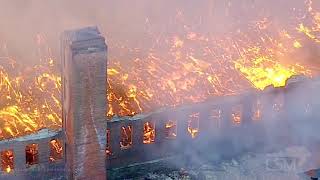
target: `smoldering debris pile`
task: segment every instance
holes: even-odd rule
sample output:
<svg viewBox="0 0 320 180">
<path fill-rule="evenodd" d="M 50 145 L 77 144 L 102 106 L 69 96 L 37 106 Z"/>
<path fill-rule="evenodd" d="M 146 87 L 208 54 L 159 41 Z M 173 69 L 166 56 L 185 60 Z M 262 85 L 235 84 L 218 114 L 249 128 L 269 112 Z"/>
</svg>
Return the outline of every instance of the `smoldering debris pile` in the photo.
<svg viewBox="0 0 320 180">
<path fill-rule="evenodd" d="M 270 180 L 268 179 L 279 180 L 287 179 L 294 180 L 299 180 L 308 177 L 304 177 L 303 172 L 312 167 L 308 160 L 312 157 L 308 149 L 304 147 L 290 147 L 283 150 L 273 153 L 261 154 L 263 153 L 246 153 L 236 158 L 231 159 L 216 163 L 205 163 L 200 166 L 183 168 L 172 170 L 167 169 L 146 174 L 136 179 L 161 180 L 190 180 L 194 179 L 199 180 L 228 180 L 232 179 L 237 180 Z"/>
</svg>

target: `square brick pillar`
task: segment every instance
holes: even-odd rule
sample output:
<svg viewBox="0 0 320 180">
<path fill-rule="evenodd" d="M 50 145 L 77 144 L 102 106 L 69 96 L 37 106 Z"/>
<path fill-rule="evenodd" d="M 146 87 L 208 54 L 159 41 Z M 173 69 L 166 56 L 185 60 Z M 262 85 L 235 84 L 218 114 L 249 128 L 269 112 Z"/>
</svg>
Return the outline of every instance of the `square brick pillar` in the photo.
<svg viewBox="0 0 320 180">
<path fill-rule="evenodd" d="M 66 145 L 65 149 L 66 161 L 66 165 L 68 169 L 68 175 L 70 179 L 106 179 L 105 149 L 106 147 L 106 112 L 107 108 L 106 91 L 106 82 L 107 46 L 104 37 L 102 37 L 96 27 L 89 27 L 87 28 L 65 32 L 62 37 L 62 76 L 63 92 L 63 128 L 66 134 Z"/>
</svg>

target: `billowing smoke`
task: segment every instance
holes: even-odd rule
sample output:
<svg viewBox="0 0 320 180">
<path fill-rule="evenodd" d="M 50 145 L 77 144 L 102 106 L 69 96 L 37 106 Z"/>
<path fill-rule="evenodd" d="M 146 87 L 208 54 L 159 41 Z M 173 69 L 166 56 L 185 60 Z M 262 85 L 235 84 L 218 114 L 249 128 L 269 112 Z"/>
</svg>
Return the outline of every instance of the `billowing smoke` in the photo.
<svg viewBox="0 0 320 180">
<path fill-rule="evenodd" d="M 258 169 L 249 169 L 249 174 L 258 170 L 268 173 L 278 173 L 280 170 L 294 176 L 305 171 L 319 167 L 319 160 L 317 156 L 317 150 L 319 146 L 320 139 L 318 135 L 319 117 L 317 110 L 319 107 L 319 97 L 316 93 L 320 87 L 318 81 L 301 81 L 298 83 L 291 84 L 285 89 L 276 89 L 270 88 L 257 97 L 262 105 L 260 119 L 256 120 L 249 119 L 242 119 L 244 124 L 241 127 L 234 124 L 225 125 L 232 120 L 230 111 L 223 119 L 219 128 L 212 126 L 214 119 L 204 119 L 200 120 L 203 124 L 199 127 L 208 127 L 203 130 L 199 129 L 199 137 L 192 141 L 188 140 L 174 145 L 178 152 L 184 155 L 181 161 L 174 161 L 173 165 L 177 167 L 188 167 L 194 170 L 205 165 L 212 163 L 223 162 L 229 162 L 233 159 L 243 156 L 259 156 L 259 152 L 264 154 L 262 158 L 254 158 L 252 167 Z M 240 167 L 233 164 L 230 169 L 225 169 L 227 175 L 231 175 L 234 168 L 246 169 L 251 166 L 243 162 L 236 160 L 236 163 L 241 163 Z M 236 104 L 230 104 L 226 100 L 224 107 L 232 107 Z M 238 173 L 236 177 L 247 177 L 249 176 Z M 252 179 L 258 178 L 262 173 L 253 175 Z M 243 115 L 253 113 L 248 111 L 243 111 Z M 219 170 L 213 170 L 214 173 L 219 173 Z M 277 102 L 280 108 L 276 108 Z M 222 167 L 227 168 L 226 163 Z M 252 100 L 256 101 L 255 96 Z M 186 118 L 186 115 L 180 116 Z M 217 107 L 210 106 L 214 109 Z M 270 171 L 271 164 L 273 166 Z M 221 100 L 222 105 L 224 101 Z"/>
<path fill-rule="evenodd" d="M 226 1 L 218 0 L 203 0 L 197 1 L 189 0 L 163 1 L 159 0 L 153 1 L 139 0 L 133 1 L 119 0 L 121 1 L 103 0 L 95 0 L 91 1 L 81 0 L 68 0 L 46 1 L 34 0 L 21 2 L 17 0 L 2 0 L 0 8 L 0 39 L 1 45 L 6 44 L 11 55 L 15 56 L 19 56 L 18 60 L 35 58 L 37 37 L 40 34 L 45 37 L 46 42 L 58 58 L 59 34 L 67 29 L 79 28 L 84 26 L 95 25 L 99 26 L 101 31 L 110 39 L 115 40 L 110 42 L 123 43 L 130 43 L 131 46 L 137 46 L 142 44 L 146 33 L 151 32 L 158 36 L 169 35 L 177 35 L 186 28 L 192 31 L 204 34 L 219 34 L 223 35 L 227 32 L 234 31 L 264 17 L 269 18 L 275 25 L 278 29 L 293 22 L 292 11 L 295 10 L 295 14 L 302 17 L 304 15 L 305 7 L 304 1 L 296 0 L 292 1 L 284 0 L 280 1 L 274 0 L 270 1 L 254 0 L 230 0 Z M 112 54 L 112 44 L 110 44 L 111 52 Z"/>
</svg>

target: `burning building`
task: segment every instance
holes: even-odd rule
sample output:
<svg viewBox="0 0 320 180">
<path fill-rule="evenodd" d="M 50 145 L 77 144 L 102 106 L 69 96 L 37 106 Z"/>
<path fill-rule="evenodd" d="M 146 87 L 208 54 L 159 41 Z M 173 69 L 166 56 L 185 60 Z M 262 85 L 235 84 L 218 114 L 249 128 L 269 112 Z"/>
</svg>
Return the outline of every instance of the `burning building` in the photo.
<svg viewBox="0 0 320 180">
<path fill-rule="evenodd" d="M 174 18 L 174 22 L 181 25 L 181 32 L 172 36 L 158 36 L 152 32 L 150 22 L 146 19 L 147 31 L 146 36 L 151 39 L 150 48 L 131 48 L 125 44 L 112 43 L 113 49 L 107 57 L 107 47 L 104 37 L 93 27 L 65 32 L 62 37 L 61 50 L 61 74 L 55 67 L 54 58 L 48 57 L 42 59 L 42 64 L 26 71 L 31 80 L 23 77 L 19 72 L 21 68 L 12 58 L 5 58 L 5 66 L 0 66 L 0 120 L 1 125 L 0 142 L 2 178 L 55 178 L 86 179 L 93 177 L 100 179 L 111 179 L 144 176 L 144 169 L 151 171 L 160 171 L 170 166 L 174 168 L 183 166 L 194 165 L 207 161 L 215 161 L 221 157 L 230 158 L 247 151 L 257 151 L 266 152 L 273 148 L 279 148 L 295 145 L 305 145 L 313 154 L 318 146 L 316 131 L 319 103 L 317 92 L 320 86 L 316 68 L 309 64 L 297 63 L 293 61 L 301 57 L 299 52 L 308 48 L 306 41 L 318 46 L 319 15 L 314 6 L 313 1 L 309 0 L 305 2 L 306 9 L 305 16 L 297 17 L 298 21 L 285 27 L 280 26 L 274 29 L 272 20 L 266 17 L 252 22 L 242 29 L 227 33 L 222 37 L 201 33 L 184 23 L 183 12 L 179 10 Z M 309 157 L 307 165 L 296 171 L 301 172 L 319 166 L 318 161 Z M 311 22 L 299 21 L 306 17 L 312 18 Z M 36 37 L 40 44 L 44 38 L 40 35 Z M 14 74 L 13 69 L 19 70 Z"/>
<path fill-rule="evenodd" d="M 313 113 L 319 105 L 319 98 L 308 99 L 305 95 L 293 100 L 294 92 L 302 88 L 308 88 L 308 93 L 316 95 L 320 86 L 320 81 L 316 79 L 312 80 L 298 76 L 287 81 L 286 87 L 276 88 L 268 88 L 263 91 L 252 90 L 236 95 L 217 97 L 206 101 L 178 107 L 171 107 L 130 117 L 114 117 L 110 121 L 106 115 L 107 103 L 106 96 L 106 71 L 107 47 L 104 39 L 95 28 L 91 27 L 75 31 L 66 32 L 62 38 L 62 62 L 63 122 L 62 130 L 57 132 L 42 130 L 35 134 L 8 140 L 4 140 L 0 143 L 2 178 L 59 178 L 84 179 L 94 177 L 101 179 L 131 176 L 123 171 L 123 167 L 136 168 L 139 176 L 139 167 L 143 166 L 150 167 L 149 163 L 154 162 L 152 170 L 164 167 L 159 162 L 166 164 L 179 160 L 182 164 L 195 163 L 194 155 L 212 158 L 208 153 L 208 148 L 220 156 L 231 156 L 248 149 L 258 149 L 267 145 L 268 130 L 275 122 L 279 127 L 270 138 L 279 138 L 276 146 L 285 147 L 291 144 L 298 144 L 303 142 L 300 132 L 288 127 L 299 124 L 300 129 L 316 123 L 317 113 Z M 309 120 L 309 123 L 300 123 L 301 119 Z M 46 169 L 47 173 L 43 173 L 42 168 Z M 310 141 L 318 139 L 309 137 Z M 290 112 L 294 108 L 294 115 Z M 188 156 L 193 157 L 186 160 Z"/>
</svg>

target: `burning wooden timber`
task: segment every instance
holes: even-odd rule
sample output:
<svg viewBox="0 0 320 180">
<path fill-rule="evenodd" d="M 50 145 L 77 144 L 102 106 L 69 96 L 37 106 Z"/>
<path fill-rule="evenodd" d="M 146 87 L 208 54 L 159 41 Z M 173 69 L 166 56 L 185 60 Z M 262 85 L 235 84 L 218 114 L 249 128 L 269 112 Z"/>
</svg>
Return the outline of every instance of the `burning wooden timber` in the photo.
<svg viewBox="0 0 320 180">
<path fill-rule="evenodd" d="M 37 135 L 27 136 L 0 142 L 0 150 L 3 150 L 2 159 L 3 174 L 9 177 L 14 176 L 23 177 L 31 175 L 40 168 L 50 166 L 61 167 L 65 170 L 60 175 L 70 178 L 86 178 L 95 176 L 104 179 L 108 176 L 112 179 L 120 172 L 128 167 L 141 166 L 157 161 L 164 161 L 170 165 L 178 165 L 173 162 L 178 162 L 182 164 L 196 164 L 204 160 L 216 160 L 222 157 L 231 157 L 245 151 L 264 151 L 270 147 L 284 147 L 294 144 L 309 145 L 316 141 L 318 136 L 305 134 L 300 130 L 307 130 L 312 133 L 317 132 L 316 120 L 320 115 L 315 111 L 319 106 L 319 97 L 317 93 L 320 87 L 320 80 L 293 76 L 286 82 L 286 86 L 278 88 L 268 87 L 263 91 L 253 88 L 243 93 L 234 95 L 213 97 L 201 102 L 193 103 L 172 107 L 165 107 L 151 112 L 141 113 L 134 116 L 114 116 L 110 121 L 104 112 L 107 108 L 106 91 L 106 67 L 107 47 L 104 39 L 95 27 L 90 27 L 75 31 L 65 32 L 62 43 L 64 57 L 63 62 L 62 92 L 63 96 L 63 128 L 60 132 L 42 131 Z M 26 173 L 19 174 L 20 169 Z M 305 89 L 309 93 L 301 93 Z M 40 177 L 42 173 L 35 173 Z"/>
<path fill-rule="evenodd" d="M 171 19 L 175 29 L 181 29 L 181 32 L 170 32 L 168 36 L 163 36 L 166 32 L 153 31 L 145 32 L 148 47 L 131 46 L 125 42 L 109 41 L 109 45 L 112 49 L 107 68 L 107 98 L 108 106 L 106 114 L 109 118 L 116 116 L 133 116 L 137 114 L 151 112 L 160 108 L 177 106 L 205 101 L 215 96 L 225 96 L 239 94 L 253 88 L 261 90 L 270 85 L 277 86 L 284 86 L 287 79 L 298 74 L 302 74 L 308 77 L 316 76 L 320 70 L 312 64 L 317 58 L 312 51 L 317 51 L 319 44 L 319 12 L 315 1 L 307 0 L 300 7 L 289 12 L 292 17 L 292 23 L 286 26 L 269 17 L 257 17 L 243 28 L 236 28 L 222 35 L 218 35 L 196 31 L 195 25 L 181 20 L 185 19 L 183 12 L 177 12 L 177 16 Z M 19 63 L 20 59 L 15 59 L 14 54 L 10 54 L 6 42 L 0 42 L 0 139 L 6 139 L 31 134 L 43 128 L 59 129 L 62 125 L 61 75 L 59 71 L 61 65 L 51 53 L 50 49 L 46 43 L 45 35 L 37 34 L 38 50 L 40 55 L 38 64 L 29 67 Z M 143 28 L 147 29 L 155 24 L 149 21 Z M 311 61 L 306 59 L 305 54 L 312 56 Z M 238 116 L 235 112 L 235 122 Z M 277 103 L 274 108 L 279 108 Z"/>
</svg>

